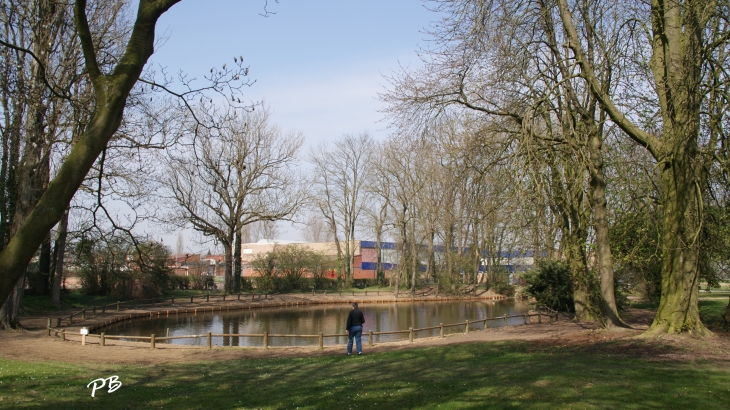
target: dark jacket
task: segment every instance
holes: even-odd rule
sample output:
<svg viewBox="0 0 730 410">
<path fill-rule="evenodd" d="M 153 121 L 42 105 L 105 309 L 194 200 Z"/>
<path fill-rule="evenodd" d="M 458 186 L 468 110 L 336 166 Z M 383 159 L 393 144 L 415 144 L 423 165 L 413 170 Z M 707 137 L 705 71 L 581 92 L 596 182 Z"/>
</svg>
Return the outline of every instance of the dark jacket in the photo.
<svg viewBox="0 0 730 410">
<path fill-rule="evenodd" d="M 365 319 L 363 313 L 359 309 L 355 308 L 350 311 L 347 319 L 346 328 L 347 332 L 354 326 L 361 326 L 365 323 Z"/>
</svg>

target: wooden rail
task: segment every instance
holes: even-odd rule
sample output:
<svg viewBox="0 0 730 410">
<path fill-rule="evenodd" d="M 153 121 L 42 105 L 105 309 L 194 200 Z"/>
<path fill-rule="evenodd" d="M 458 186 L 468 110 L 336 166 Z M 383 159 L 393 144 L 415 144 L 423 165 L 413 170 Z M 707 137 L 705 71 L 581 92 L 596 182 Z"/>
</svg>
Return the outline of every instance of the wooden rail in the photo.
<svg viewBox="0 0 730 410">
<path fill-rule="evenodd" d="M 82 338 L 82 344 L 86 344 L 86 338 L 98 338 L 100 346 L 106 346 L 106 340 L 119 340 L 123 339 L 132 340 L 149 341 L 151 348 L 156 349 L 156 342 L 180 339 L 197 339 L 206 338 L 207 349 L 212 349 L 212 337 L 234 337 L 263 338 L 263 348 L 269 349 L 269 338 L 319 338 L 319 348 L 323 350 L 323 338 L 347 337 L 347 333 L 325 334 L 321 332 L 316 335 L 282 334 L 271 334 L 267 332 L 260 334 L 214 334 L 210 332 L 205 334 L 158 337 L 154 334 L 146 336 L 107 335 L 103 331 L 99 334 L 78 335 Z M 517 315 L 507 315 L 470 321 L 466 320 L 460 323 L 446 324 L 421 328 L 410 328 L 406 330 L 401 330 L 378 332 L 370 331 L 362 336 L 368 335 L 368 344 L 373 347 L 374 343 L 373 336 L 405 334 L 409 334 L 409 341 L 413 343 L 417 332 L 439 329 L 439 337 L 444 338 L 444 328 L 464 326 L 464 334 L 469 333 L 470 324 L 482 324 L 482 330 L 488 329 L 487 322 L 491 320 L 502 321 L 505 328 L 508 324 L 508 319 L 515 318 L 523 318 L 523 325 L 533 324 L 531 317 L 538 317 L 538 323 L 542 323 L 542 317 L 546 315 L 550 322 L 557 321 L 557 313 L 545 313 L 538 311 L 538 313 Z M 60 337 L 63 342 L 71 335 L 64 329 L 53 328 L 49 318 L 47 329 L 48 336 Z"/>
</svg>

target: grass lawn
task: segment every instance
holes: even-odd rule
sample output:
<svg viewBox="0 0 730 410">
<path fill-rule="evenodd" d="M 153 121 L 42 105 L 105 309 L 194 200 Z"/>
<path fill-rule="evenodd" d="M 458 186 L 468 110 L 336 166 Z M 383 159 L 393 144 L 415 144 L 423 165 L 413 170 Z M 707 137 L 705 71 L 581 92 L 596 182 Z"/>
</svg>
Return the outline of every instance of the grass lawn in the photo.
<svg viewBox="0 0 730 410">
<path fill-rule="evenodd" d="M 723 317 L 728 305 L 728 300 L 701 300 L 697 303 L 699 304 L 700 316 L 704 324 L 713 330 L 718 330 L 721 326 Z"/>
<path fill-rule="evenodd" d="M 651 360 L 652 352 L 671 353 L 671 344 L 647 345 L 643 342 L 619 341 L 576 346 L 539 345 L 527 342 L 478 343 L 424 348 L 351 357 L 338 356 L 291 359 L 255 359 L 225 362 L 185 363 L 145 366 L 44 363 L 0 359 L 0 408 L 15 409 L 53 408 L 98 409 L 145 409 L 160 408 L 183 409 L 328 409 L 361 408 L 384 409 L 419 408 L 431 409 L 482 408 L 670 409 L 727 409 L 730 405 L 730 366 L 701 358 L 685 361 Z M 117 391 L 97 390 L 95 399 L 86 385 L 95 379 L 117 375 L 123 384 Z"/>
</svg>

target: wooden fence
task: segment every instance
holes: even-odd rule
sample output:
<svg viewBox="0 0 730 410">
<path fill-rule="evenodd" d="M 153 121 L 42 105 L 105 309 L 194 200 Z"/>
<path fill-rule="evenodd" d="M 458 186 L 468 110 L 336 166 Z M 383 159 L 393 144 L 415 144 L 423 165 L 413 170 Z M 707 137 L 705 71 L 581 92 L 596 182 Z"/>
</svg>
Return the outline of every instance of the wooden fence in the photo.
<svg viewBox="0 0 730 410">
<path fill-rule="evenodd" d="M 262 338 L 262 347 L 268 350 L 270 338 L 318 338 L 319 349 L 323 349 L 324 343 L 324 338 L 341 337 L 347 337 L 347 334 L 325 334 L 321 332 L 316 335 L 305 335 L 271 334 L 267 332 L 260 334 L 214 334 L 210 332 L 205 334 L 178 336 L 160 336 L 153 334 L 146 336 L 105 335 L 105 331 L 97 334 L 81 335 L 82 344 L 86 344 L 86 338 L 98 338 L 100 347 L 106 346 L 106 340 L 117 340 L 122 339 L 144 341 L 149 341 L 151 349 L 156 349 L 156 342 L 164 342 L 176 339 L 197 339 L 206 338 L 207 349 L 212 349 L 212 337 L 235 337 Z M 523 318 L 522 326 L 533 323 L 532 318 L 537 316 L 537 323 L 542 323 L 543 316 L 547 317 L 549 322 L 558 321 L 558 312 L 545 313 L 539 309 L 538 313 L 487 318 L 472 321 L 466 320 L 460 323 L 450 324 L 420 328 L 410 328 L 406 330 L 379 332 L 370 331 L 362 336 L 367 335 L 369 347 L 374 345 L 374 336 L 383 335 L 391 335 L 408 333 L 408 338 L 410 342 L 414 341 L 417 332 L 439 329 L 439 337 L 444 338 L 444 328 L 463 326 L 465 335 L 469 333 L 470 325 L 482 324 L 482 330 L 487 330 L 487 321 L 503 321 L 503 327 L 508 326 L 508 318 Z M 47 331 L 49 336 L 60 337 L 64 342 L 69 335 L 80 336 L 76 333 L 67 333 L 65 329 L 52 328 L 49 320 Z"/>
</svg>

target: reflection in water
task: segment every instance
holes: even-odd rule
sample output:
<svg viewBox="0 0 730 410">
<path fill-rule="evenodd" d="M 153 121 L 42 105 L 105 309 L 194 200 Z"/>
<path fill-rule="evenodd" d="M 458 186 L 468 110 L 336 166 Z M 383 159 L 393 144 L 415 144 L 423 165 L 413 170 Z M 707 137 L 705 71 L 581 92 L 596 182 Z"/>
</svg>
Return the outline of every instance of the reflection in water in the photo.
<svg viewBox="0 0 730 410">
<path fill-rule="evenodd" d="M 106 335 L 148 336 L 153 333 L 158 337 L 164 336 L 168 328 L 170 336 L 201 335 L 211 332 L 215 334 L 284 334 L 291 335 L 344 334 L 347 315 L 351 307 L 347 303 L 338 305 L 277 308 L 223 312 L 194 315 L 184 315 L 161 318 L 135 320 L 116 324 L 105 328 Z M 368 331 L 382 332 L 420 328 L 458 323 L 507 315 L 525 314 L 529 308 L 527 304 L 510 300 L 476 302 L 428 302 L 377 304 L 361 304 L 360 308 L 366 320 L 362 336 L 366 344 Z M 213 337 L 213 345 L 234 346 L 260 346 L 264 343 L 261 337 Z M 318 339 L 312 338 L 269 337 L 270 346 L 317 345 Z M 408 333 L 393 335 L 374 335 L 374 342 L 394 341 L 408 339 Z M 199 345 L 207 343 L 205 338 L 190 339 L 172 339 L 169 343 Z M 337 344 L 346 343 L 346 337 L 329 337 L 324 339 L 324 344 Z M 438 336 L 439 329 L 418 332 L 416 337 Z M 445 334 L 463 332 L 464 326 L 444 328 Z M 504 326 L 503 320 L 488 321 L 488 327 Z M 510 318 L 507 325 L 517 325 L 522 323 L 523 318 Z M 470 325 L 470 330 L 482 329 L 482 323 Z"/>
</svg>

